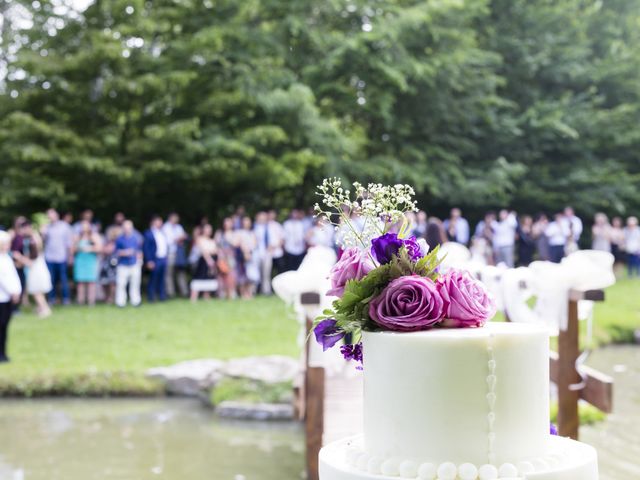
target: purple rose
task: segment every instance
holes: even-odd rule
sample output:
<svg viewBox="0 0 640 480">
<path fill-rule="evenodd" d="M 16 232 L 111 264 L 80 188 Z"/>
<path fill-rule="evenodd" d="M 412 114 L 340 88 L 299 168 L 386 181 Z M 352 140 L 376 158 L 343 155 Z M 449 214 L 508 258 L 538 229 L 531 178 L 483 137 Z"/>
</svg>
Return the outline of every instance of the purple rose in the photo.
<svg viewBox="0 0 640 480">
<path fill-rule="evenodd" d="M 436 285 L 431 279 L 415 275 L 400 277 L 390 282 L 381 293 L 370 302 L 369 309 L 369 316 L 377 324 L 387 329 L 397 331 L 411 331 L 422 330 L 434 326 L 443 319 L 445 305 Z"/>
<path fill-rule="evenodd" d="M 405 245 L 410 258 L 414 261 L 416 261 L 425 255 L 420 245 L 413 236 L 407 239 L 401 239 L 394 233 L 388 233 L 372 240 L 372 253 L 376 260 L 382 264 L 388 263 L 392 260 L 393 256 L 397 255 L 401 247 Z"/>
<path fill-rule="evenodd" d="M 453 269 L 437 279 L 438 289 L 445 303 L 445 319 L 441 325 L 448 327 L 480 327 L 495 314 L 496 310 L 495 304 L 482 283 L 470 276 L 468 272 Z"/>
<path fill-rule="evenodd" d="M 327 295 L 334 296 L 341 296 L 344 292 L 346 284 L 349 280 L 359 280 L 376 267 L 369 255 L 368 250 L 363 250 L 353 247 L 344 251 L 340 259 L 333 267 L 330 272 L 330 278 L 332 287 L 327 293 Z"/>
<path fill-rule="evenodd" d="M 323 351 L 325 351 L 332 347 L 345 336 L 345 333 L 337 328 L 337 322 L 333 319 L 327 319 L 320 322 L 315 326 L 314 331 L 316 341 L 323 347 Z"/>
</svg>

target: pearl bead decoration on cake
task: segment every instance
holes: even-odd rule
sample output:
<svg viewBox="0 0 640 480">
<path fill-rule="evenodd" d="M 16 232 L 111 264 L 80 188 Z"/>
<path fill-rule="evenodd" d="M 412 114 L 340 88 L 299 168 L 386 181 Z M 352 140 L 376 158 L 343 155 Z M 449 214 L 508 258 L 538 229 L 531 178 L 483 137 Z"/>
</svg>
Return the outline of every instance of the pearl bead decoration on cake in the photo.
<svg viewBox="0 0 640 480">
<path fill-rule="evenodd" d="M 498 479 L 498 469 L 493 465 L 489 464 L 485 464 L 480 467 L 478 472 L 480 480 L 494 480 Z"/>
<path fill-rule="evenodd" d="M 418 471 L 418 466 L 415 462 L 408 460 L 404 460 L 406 461 L 401 462 L 399 468 L 399 473 L 401 478 L 414 479 L 417 477 Z"/>
<path fill-rule="evenodd" d="M 424 463 L 419 466 L 418 471 L 418 478 L 421 480 L 435 480 L 436 476 L 437 469 L 435 465 L 431 463 Z"/>
<path fill-rule="evenodd" d="M 510 463 L 504 463 L 499 467 L 498 472 L 500 478 L 507 477 L 505 478 L 516 477 L 518 476 L 518 471 L 515 465 L 514 465 Z"/>
<path fill-rule="evenodd" d="M 476 480 L 478 476 L 478 471 L 477 467 L 473 464 L 469 463 L 463 463 L 458 468 L 458 475 L 461 480 Z"/>
<path fill-rule="evenodd" d="M 438 466 L 437 472 L 438 480 L 455 480 L 457 475 L 457 468 L 455 464 L 451 462 L 444 462 Z"/>
<path fill-rule="evenodd" d="M 381 466 L 381 471 L 383 475 L 390 476 L 399 476 L 399 470 L 400 460 L 393 458 L 384 461 Z"/>
</svg>

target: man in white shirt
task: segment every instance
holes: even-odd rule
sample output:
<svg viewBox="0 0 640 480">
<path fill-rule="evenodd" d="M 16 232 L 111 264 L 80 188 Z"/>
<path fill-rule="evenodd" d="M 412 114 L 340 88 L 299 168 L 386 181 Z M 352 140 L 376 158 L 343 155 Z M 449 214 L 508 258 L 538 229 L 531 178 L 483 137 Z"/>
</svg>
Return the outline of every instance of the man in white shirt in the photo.
<svg viewBox="0 0 640 480">
<path fill-rule="evenodd" d="M 262 294 L 267 295 L 271 294 L 271 280 L 274 263 L 280 273 L 282 270 L 277 263 L 282 259 L 283 253 L 282 246 L 284 234 L 283 235 L 282 227 L 275 218 L 275 212 L 259 212 L 256 216 L 254 224 L 254 231 L 257 241 L 256 253 L 259 264 L 260 274 L 260 290 Z"/>
<path fill-rule="evenodd" d="M 568 234 L 567 243 L 567 247 L 570 251 L 574 251 L 578 249 L 578 244 L 583 228 L 582 220 L 576 215 L 572 207 L 568 206 L 564 210 L 564 215 L 562 219 L 562 229 Z"/>
<path fill-rule="evenodd" d="M 290 218 L 283 223 L 284 236 L 285 270 L 297 270 L 301 263 L 306 253 L 305 230 L 305 225 L 303 219 L 303 214 L 301 210 L 295 209 L 291 212 Z"/>
<path fill-rule="evenodd" d="M 0 363 L 9 362 L 6 352 L 7 337 L 9 324 L 13 311 L 13 305 L 18 303 L 20 299 L 20 295 L 22 290 L 19 277 L 13 261 L 9 254 L 11 241 L 11 237 L 6 231 L 0 231 Z"/>
<path fill-rule="evenodd" d="M 544 232 L 548 239 L 549 247 L 549 260 L 555 263 L 560 263 L 565 254 L 565 249 L 570 233 L 568 228 L 569 223 L 564 220 L 564 214 L 561 212 L 557 212 L 554 217 L 554 221 L 549 223 Z"/>
<path fill-rule="evenodd" d="M 166 293 L 170 298 L 176 295 L 176 280 L 180 295 L 184 297 L 188 295 L 188 291 L 185 267 L 187 263 L 182 261 L 184 257 L 184 243 L 186 239 L 186 234 L 183 226 L 179 223 L 180 219 L 178 214 L 174 212 L 168 215 L 167 220 L 162 227 L 162 231 L 166 239 L 168 246 L 167 265 L 165 275 L 165 285 Z M 177 257 L 181 258 L 176 266 Z"/>
<path fill-rule="evenodd" d="M 493 222 L 492 226 L 493 234 L 492 239 L 495 262 L 497 264 L 503 263 L 509 268 L 514 268 L 514 255 L 516 231 L 518 225 L 515 213 L 504 209 L 499 212 L 498 220 Z"/>
</svg>

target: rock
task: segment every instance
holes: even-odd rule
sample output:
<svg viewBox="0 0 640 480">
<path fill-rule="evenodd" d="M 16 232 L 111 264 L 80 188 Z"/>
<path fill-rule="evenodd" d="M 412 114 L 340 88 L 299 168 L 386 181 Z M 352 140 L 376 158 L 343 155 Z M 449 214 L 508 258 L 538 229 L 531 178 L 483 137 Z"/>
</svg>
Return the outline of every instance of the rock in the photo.
<svg viewBox="0 0 640 480">
<path fill-rule="evenodd" d="M 258 404 L 232 401 L 224 401 L 215 407 L 217 415 L 224 418 L 256 420 L 290 420 L 294 418 L 294 407 L 290 404 L 276 404 L 256 403 Z"/>
<path fill-rule="evenodd" d="M 198 396 L 201 391 L 211 389 L 222 377 L 221 370 L 226 363 L 216 359 L 200 359 L 181 362 L 170 366 L 149 369 L 146 373 L 147 377 L 160 380 L 165 383 L 166 391 L 172 394 L 186 396 Z"/>
<path fill-rule="evenodd" d="M 294 381 L 300 370 L 300 366 L 299 361 L 289 357 L 284 356 L 272 355 L 273 356 L 253 357 L 240 358 L 230 360 L 222 369 L 222 373 L 226 376 L 237 378 L 245 378 L 271 384 Z"/>
</svg>

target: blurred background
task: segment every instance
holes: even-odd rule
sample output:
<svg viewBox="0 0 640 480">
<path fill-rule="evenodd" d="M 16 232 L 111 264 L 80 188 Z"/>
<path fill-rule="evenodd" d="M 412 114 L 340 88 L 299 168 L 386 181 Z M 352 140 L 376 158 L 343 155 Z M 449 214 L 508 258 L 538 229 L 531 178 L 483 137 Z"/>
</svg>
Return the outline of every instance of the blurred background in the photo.
<svg viewBox="0 0 640 480">
<path fill-rule="evenodd" d="M 0 304 L 18 304 L 2 311 L 3 349 L 0 356 L 0 480 L 179 479 L 269 480 L 305 477 L 305 434 L 299 419 L 305 313 L 286 305 L 272 290 L 272 277 L 299 269 L 308 250 L 319 246 L 340 253 L 340 231 L 313 219 L 314 187 L 326 177 L 414 185 L 420 211 L 410 218 L 412 231 L 432 245 L 455 244 L 485 266 L 509 268 L 541 261 L 559 262 L 576 251 L 593 249 L 610 254 L 617 279 L 580 325 L 580 346 L 592 352 L 586 363 L 613 378 L 615 408 L 608 414 L 581 402 L 581 438 L 600 449 L 601 480 L 640 479 L 640 351 L 636 344 L 640 338 L 640 226 L 640 0 L 326 0 L 319 2 L 300 0 L 0 0 L 0 231 L 0 253 L 11 257 L 0 271 L 0 285 L 17 271 L 22 293 L 0 292 Z M 333 432 L 351 428 L 349 418 L 332 418 Z M 347 365 L 339 375 L 357 375 Z"/>
</svg>

